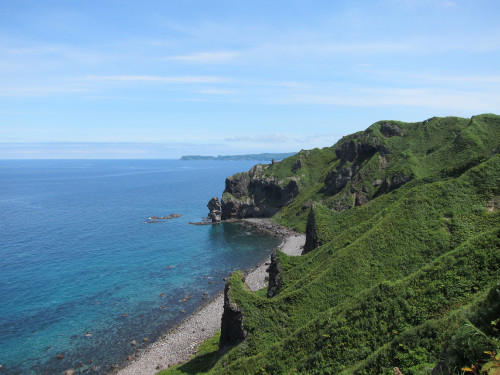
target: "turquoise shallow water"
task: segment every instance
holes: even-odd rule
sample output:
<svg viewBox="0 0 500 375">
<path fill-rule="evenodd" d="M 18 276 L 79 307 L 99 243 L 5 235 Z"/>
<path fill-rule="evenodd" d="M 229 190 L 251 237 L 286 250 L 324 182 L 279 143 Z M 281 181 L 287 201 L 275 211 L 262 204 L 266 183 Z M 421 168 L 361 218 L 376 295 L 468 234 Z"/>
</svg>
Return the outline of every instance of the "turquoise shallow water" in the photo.
<svg viewBox="0 0 500 375">
<path fill-rule="evenodd" d="M 0 360 L 1 374 L 58 374 L 69 368 L 76 368 L 78 373 L 104 373 L 139 347 L 146 345 L 142 340 L 147 336 L 152 342 L 161 333 L 201 305 L 205 294 L 208 299 L 223 288 L 223 280 L 233 269 L 245 269 L 264 259 L 281 241 L 237 224 L 226 224 L 215 226 L 192 226 L 187 222 L 198 221 L 207 214 L 206 204 L 212 196 L 220 196 L 224 188 L 225 177 L 250 168 L 254 162 L 155 160 L 122 160 L 118 161 L 74 160 L 9 161 L 3 160 L 0 164 Z M 145 223 L 150 216 L 166 216 L 173 213 L 184 216 L 154 224 Z M 138 347 L 130 348 L 131 340 L 136 340 Z"/>
</svg>

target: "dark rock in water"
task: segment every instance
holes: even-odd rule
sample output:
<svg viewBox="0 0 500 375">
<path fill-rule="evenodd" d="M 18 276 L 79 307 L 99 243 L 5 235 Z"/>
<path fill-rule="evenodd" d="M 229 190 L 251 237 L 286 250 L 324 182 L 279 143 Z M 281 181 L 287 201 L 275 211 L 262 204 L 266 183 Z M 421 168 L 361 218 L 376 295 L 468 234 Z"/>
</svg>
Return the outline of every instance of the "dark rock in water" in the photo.
<svg viewBox="0 0 500 375">
<path fill-rule="evenodd" d="M 136 346 L 137 344 L 135 340 L 132 340 L 130 343 L 131 346 Z"/>
<path fill-rule="evenodd" d="M 221 220 L 221 205 L 219 201 L 218 197 L 214 197 L 208 202 L 207 207 L 209 210 L 208 217 L 211 221 L 211 223 L 219 223 Z"/>
<path fill-rule="evenodd" d="M 172 218 L 178 218 L 184 216 L 180 214 L 170 214 L 169 217 Z"/>
<path fill-rule="evenodd" d="M 59 360 L 65 359 L 64 358 L 65 356 L 62 352 L 61 354 L 57 355 L 56 359 Z"/>
<path fill-rule="evenodd" d="M 228 349 L 244 340 L 246 338 L 247 334 L 243 327 L 243 316 L 239 307 L 235 302 L 231 301 L 230 295 L 230 284 L 228 281 L 225 286 L 224 295 L 224 308 L 221 323 L 221 332 L 219 344 L 219 353 L 223 353 Z"/>
</svg>

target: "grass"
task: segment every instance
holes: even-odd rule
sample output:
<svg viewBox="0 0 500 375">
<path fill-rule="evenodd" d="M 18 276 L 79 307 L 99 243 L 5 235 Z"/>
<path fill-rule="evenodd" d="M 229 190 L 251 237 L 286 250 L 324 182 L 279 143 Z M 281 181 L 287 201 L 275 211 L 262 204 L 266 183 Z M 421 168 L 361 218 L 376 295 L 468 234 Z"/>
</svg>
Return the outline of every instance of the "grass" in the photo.
<svg viewBox="0 0 500 375">
<path fill-rule="evenodd" d="M 430 119 L 420 123 L 378 122 L 364 131 L 343 138 L 333 147 L 300 152 L 292 157 L 260 169 L 261 177 L 285 181 L 294 177 L 299 179 L 300 194 L 274 216 L 273 220 L 303 232 L 312 206 L 316 231 L 322 245 L 300 258 L 279 253 L 281 289 L 274 298 L 267 298 L 264 292 L 250 293 L 237 272 L 231 278 L 231 299 L 242 311 L 248 338 L 218 358 L 216 347 L 217 337 L 209 340 L 193 360 L 166 373 L 283 374 L 295 373 L 312 374 L 392 374 L 392 367 L 399 367 L 405 375 L 429 373 L 435 368 L 443 373 L 459 373 L 462 367 L 486 361 L 484 350 L 499 352 L 500 299 L 497 284 L 500 278 L 500 213 L 490 204 L 500 197 L 500 155 L 496 155 L 500 141 L 500 116 L 486 114 L 467 119 L 452 117 Z M 342 188 L 332 195 L 326 185 L 341 171 L 349 170 L 350 177 Z M 388 125 L 398 127 L 403 135 L 386 138 L 379 129 Z"/>
</svg>

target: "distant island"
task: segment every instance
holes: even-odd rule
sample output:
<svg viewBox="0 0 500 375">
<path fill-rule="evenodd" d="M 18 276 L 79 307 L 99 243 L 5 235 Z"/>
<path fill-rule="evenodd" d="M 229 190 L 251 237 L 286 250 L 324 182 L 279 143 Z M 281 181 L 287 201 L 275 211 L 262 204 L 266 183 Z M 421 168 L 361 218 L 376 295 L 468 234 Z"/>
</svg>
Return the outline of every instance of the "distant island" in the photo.
<svg viewBox="0 0 500 375">
<path fill-rule="evenodd" d="M 296 152 L 291 153 L 266 153 L 256 154 L 238 155 L 212 156 L 190 155 L 183 156 L 179 159 L 182 160 L 235 160 L 263 161 L 269 161 L 274 160 L 279 161 L 287 158 L 292 156 L 296 154 Z"/>
</svg>

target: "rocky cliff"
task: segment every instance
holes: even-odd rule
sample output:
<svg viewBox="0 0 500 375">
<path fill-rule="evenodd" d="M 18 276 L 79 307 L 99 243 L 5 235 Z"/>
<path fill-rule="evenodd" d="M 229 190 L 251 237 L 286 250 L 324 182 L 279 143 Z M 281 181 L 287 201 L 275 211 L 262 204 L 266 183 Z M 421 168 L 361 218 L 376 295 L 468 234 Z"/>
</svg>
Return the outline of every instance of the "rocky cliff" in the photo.
<svg viewBox="0 0 500 375">
<path fill-rule="evenodd" d="M 275 214 L 278 210 L 292 201 L 299 193 L 299 186 L 296 179 L 292 176 L 287 178 L 280 179 L 271 176 L 267 176 L 265 172 L 270 167 L 259 164 L 252 168 L 250 171 L 237 174 L 226 179 L 224 192 L 221 201 L 222 219 L 225 220 L 235 218 L 239 219 L 253 217 L 269 217 Z"/>
</svg>

